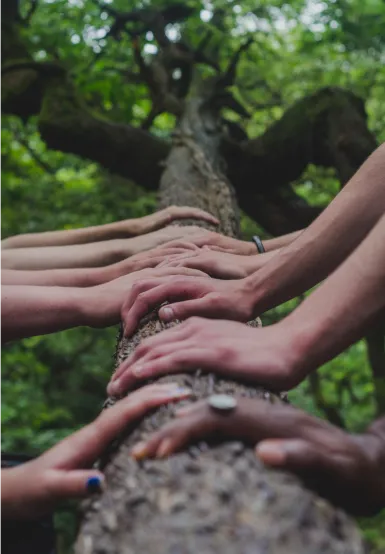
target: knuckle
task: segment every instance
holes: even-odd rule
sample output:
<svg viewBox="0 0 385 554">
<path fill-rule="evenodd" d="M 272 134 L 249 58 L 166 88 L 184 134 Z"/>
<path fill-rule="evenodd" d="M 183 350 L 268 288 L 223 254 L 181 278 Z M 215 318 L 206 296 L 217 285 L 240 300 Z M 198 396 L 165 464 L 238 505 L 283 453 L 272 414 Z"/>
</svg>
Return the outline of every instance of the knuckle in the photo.
<svg viewBox="0 0 385 554">
<path fill-rule="evenodd" d="M 212 306 L 217 307 L 222 307 L 224 303 L 224 299 L 225 300 L 222 294 L 218 293 L 214 292 L 216 293 L 210 293 L 208 296 L 209 301 Z"/>
</svg>

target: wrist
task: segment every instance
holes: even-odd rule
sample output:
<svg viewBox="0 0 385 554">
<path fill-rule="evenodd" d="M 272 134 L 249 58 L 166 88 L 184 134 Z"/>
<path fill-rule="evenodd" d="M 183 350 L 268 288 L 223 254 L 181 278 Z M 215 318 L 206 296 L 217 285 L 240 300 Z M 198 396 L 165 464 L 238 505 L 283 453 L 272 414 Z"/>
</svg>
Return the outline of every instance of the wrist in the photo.
<svg viewBox="0 0 385 554">
<path fill-rule="evenodd" d="M 7 520 L 12 520 L 23 519 L 30 516 L 26 511 L 26 500 L 29 496 L 29 492 L 24 489 L 29 486 L 24 479 L 25 468 L 23 463 L 23 466 L 13 468 L 1 469 L 1 518 Z"/>
<path fill-rule="evenodd" d="M 97 328 L 105 327 L 113 325 L 119 322 L 120 318 L 120 308 L 119 291 L 112 290 L 110 282 L 83 289 L 83 293 L 79 302 L 79 306 L 81 325 Z"/>
<path fill-rule="evenodd" d="M 294 312 L 279 322 L 275 325 L 280 331 L 290 352 L 290 366 L 296 381 L 293 386 L 299 384 L 310 373 L 315 370 L 327 360 L 320 358 L 319 353 L 323 352 L 322 339 L 318 325 L 313 325 L 311 321 L 297 318 L 294 310 Z"/>
</svg>

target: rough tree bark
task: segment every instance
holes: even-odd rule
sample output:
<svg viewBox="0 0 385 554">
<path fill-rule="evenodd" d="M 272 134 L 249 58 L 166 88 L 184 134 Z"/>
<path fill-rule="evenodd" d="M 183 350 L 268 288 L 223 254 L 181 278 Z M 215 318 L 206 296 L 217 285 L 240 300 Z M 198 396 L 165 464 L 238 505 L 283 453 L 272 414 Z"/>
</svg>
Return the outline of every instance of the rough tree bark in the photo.
<svg viewBox="0 0 385 554">
<path fill-rule="evenodd" d="M 107 490 L 102 496 L 87 501 L 84 516 L 76 546 L 76 554 L 127 554 L 143 552 L 176 554 L 253 553 L 347 553 L 363 553 L 363 548 L 357 528 L 346 515 L 303 487 L 295 477 L 265 469 L 257 462 L 252 449 L 235 442 L 213 447 L 202 444 L 167 460 L 136 462 L 128 456 L 132 445 L 150 431 L 158 428 L 173 415 L 174 407 L 162 407 L 125 434 L 113 447 L 101 464 L 106 474 Z M 161 206 L 171 204 L 186 204 L 208 209 L 221 219 L 221 231 L 230 235 L 236 235 L 238 226 L 235 198 L 225 176 L 219 150 L 221 129 L 217 111 L 212 102 L 212 91 L 206 82 L 188 102 L 174 138 L 172 149 L 166 161 L 161 183 Z M 235 393 L 264 398 L 268 401 L 281 401 L 268 392 L 208 375 L 200 375 L 199 370 L 194 374 L 175 376 L 180 383 L 192 387 L 197 398 L 203 398 L 213 392 Z M 119 340 L 117 363 L 123 360 L 144 337 L 159 332 L 164 327 L 153 314 L 140 327 L 131 340 Z"/>
<path fill-rule="evenodd" d="M 270 129 L 259 138 L 241 143 L 221 139 L 220 107 L 213 102 L 215 82 L 196 84 L 195 94 L 186 102 L 172 146 L 140 129 L 110 122 L 90 112 L 79 97 L 66 71 L 56 63 L 35 63 L 23 44 L 18 31 L 18 2 L 6 0 L 3 9 L 3 111 L 25 119 L 37 114 L 39 129 L 48 146 L 95 160 L 101 165 L 154 190 L 161 180 L 161 205 L 180 204 L 206 208 L 221 219 L 221 232 L 236 236 L 238 227 L 235 197 L 225 175 L 223 157 L 231 181 L 237 190 L 241 206 L 273 233 L 287 232 L 308 224 L 317 211 L 282 200 L 277 191 L 301 175 L 308 162 L 336 167 L 343 181 L 355 169 L 376 146 L 367 128 L 362 102 L 345 90 L 326 89 L 298 102 Z M 146 433 L 157 428 L 172 416 L 174 407 L 163 407 L 118 439 L 100 463 L 106 473 L 108 489 L 102 496 L 87 502 L 76 548 L 78 554 L 115 553 L 234 553 L 363 553 L 363 548 L 357 528 L 346 515 L 304 488 L 295 477 L 265 469 L 257 462 L 251 449 L 235 442 L 210 448 L 204 444 L 164 461 L 134 462 L 129 456 L 129 448 Z M 216 391 L 235 392 L 272 401 L 280 401 L 268 392 L 217 378 L 213 375 L 201 375 L 198 370 L 194 375 L 179 375 L 177 379 L 193 388 L 197 399 Z M 161 331 L 164 327 L 152 313 L 141 325 L 131 340 L 118 340 L 117 363 L 126 357 L 144 337 Z M 165 42 L 164 49 L 176 47 Z"/>
</svg>

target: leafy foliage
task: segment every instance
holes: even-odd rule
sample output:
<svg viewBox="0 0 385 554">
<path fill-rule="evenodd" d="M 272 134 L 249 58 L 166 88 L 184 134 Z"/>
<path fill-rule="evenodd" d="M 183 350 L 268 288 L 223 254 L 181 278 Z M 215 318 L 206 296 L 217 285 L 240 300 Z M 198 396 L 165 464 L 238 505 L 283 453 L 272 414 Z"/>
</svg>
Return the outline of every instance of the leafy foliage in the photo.
<svg viewBox="0 0 385 554">
<path fill-rule="evenodd" d="M 250 137 L 256 136 L 277 120 L 292 102 L 326 85 L 346 87 L 364 98 L 371 128 L 380 142 L 385 140 L 384 65 L 385 9 L 382 0 L 294 0 L 289 3 L 282 0 L 237 1 L 217 0 L 190 0 L 195 12 L 187 21 L 168 25 L 167 34 L 173 40 L 182 31 L 188 42 L 195 47 L 208 27 L 213 35 L 206 54 L 224 66 L 232 52 L 251 34 L 254 43 L 240 61 L 234 94 L 252 115 L 248 118 L 232 113 L 225 115 L 242 124 Z M 3 446 L 5 450 L 39 453 L 95 416 L 103 400 L 105 385 L 112 368 L 112 356 L 115 329 L 100 330 L 76 329 L 51 336 L 31 338 L 3 348 Z M 102 171 L 97 165 L 71 155 L 47 150 L 38 133 L 34 119 L 24 122 L 12 117 L 5 117 L 2 131 L 2 174 L 3 180 L 2 227 L 3 237 L 19 233 L 101 224 L 124 218 L 141 216 L 153 210 L 157 198 L 131 183 Z M 94 112 L 113 121 L 140 125 L 151 109 L 146 86 L 132 82 L 136 71 L 130 39 L 125 35 L 120 42 L 107 38 L 112 22 L 110 15 L 91 0 L 42 0 L 30 23 L 23 31 L 29 50 L 37 61 L 59 59 L 69 71 L 85 101 Z M 364 342 L 360 342 L 319 370 L 318 391 L 326 405 L 335 407 L 349 431 L 362 431 L 375 415 L 374 387 Z M 326 206 L 341 188 L 333 171 L 311 166 L 293 187 L 311 205 Z M 324 411 L 308 381 L 289 395 L 294 403 L 323 417 Z M 380 552 L 385 546 L 380 536 L 385 522 L 380 517 L 364 524 L 374 552 Z M 161 7 L 171 4 L 158 0 L 138 3 L 134 0 L 106 1 L 118 10 L 127 11 L 143 6 Z M 174 116 L 163 114 L 155 120 L 151 132 L 167 139 L 174 124 Z M 265 315 L 265 325 L 281 318 L 296 306 L 298 298 Z M 257 232 L 263 236 L 265 231 L 244 216 L 241 225 L 246 238 Z M 148 59 L 157 49 L 152 33 L 147 33 L 141 39 Z M 20 5 L 25 15 L 31 3 L 25 0 Z"/>
</svg>

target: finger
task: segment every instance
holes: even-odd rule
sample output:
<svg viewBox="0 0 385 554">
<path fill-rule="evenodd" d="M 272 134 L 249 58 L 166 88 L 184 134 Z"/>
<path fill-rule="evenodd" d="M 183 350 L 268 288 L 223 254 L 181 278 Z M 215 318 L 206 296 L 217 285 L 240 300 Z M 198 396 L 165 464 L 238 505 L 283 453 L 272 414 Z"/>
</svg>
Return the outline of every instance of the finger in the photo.
<svg viewBox="0 0 385 554">
<path fill-rule="evenodd" d="M 134 282 L 130 290 L 128 290 L 127 296 L 125 302 L 124 302 L 122 311 L 125 312 L 129 311 L 132 306 L 137 298 L 140 294 L 158 286 L 162 284 L 164 281 L 163 279 L 158 277 L 159 278 L 148 279 Z"/>
<path fill-rule="evenodd" d="M 177 219 L 190 218 L 194 218 L 209 222 L 215 225 L 219 225 L 219 220 L 211 214 L 203 210 L 196 208 L 179 207 L 172 215 L 172 220 Z"/>
<path fill-rule="evenodd" d="M 183 260 L 184 261 L 196 258 L 200 253 L 199 251 L 192 251 L 194 252 L 188 251 L 183 251 L 185 252 L 174 255 L 171 255 L 164 259 L 162 261 L 159 265 L 160 268 L 162 265 L 166 265 L 182 261 Z"/>
<path fill-rule="evenodd" d="M 203 438 L 208 438 L 213 435 L 220 424 L 220 418 L 214 414 L 208 413 L 206 401 L 192 404 L 189 414 L 186 418 L 175 420 L 165 426 L 159 431 L 155 433 L 147 440 L 139 443 L 132 449 L 131 454 L 135 459 L 142 459 L 146 457 L 165 457 L 173 453 L 181 450 L 186 446 Z"/>
<path fill-rule="evenodd" d="M 164 331 L 142 341 L 128 358 L 120 365 L 112 376 L 111 381 L 115 380 L 130 366 L 137 362 L 137 360 L 147 355 L 148 352 L 154 350 L 160 345 L 167 343 L 173 343 L 188 337 L 191 332 L 189 329 L 190 326 L 186 327 L 186 324 L 182 324 Z"/>
<path fill-rule="evenodd" d="M 136 327 L 142 317 L 161 304 L 166 301 L 170 301 L 181 300 L 195 295 L 200 283 L 198 278 L 188 280 L 186 278 L 179 280 L 170 280 L 155 287 L 150 290 L 142 291 L 138 294 L 130 308 L 125 304 L 123 310 L 122 317 L 125 328 L 124 336 L 128 336 Z M 144 287 L 148 289 L 147 282 Z M 171 321 L 171 318 L 164 321 Z M 129 298 L 131 303 L 132 296 Z"/>
<path fill-rule="evenodd" d="M 104 476 L 101 472 L 94 470 L 76 470 L 66 471 L 53 469 L 46 472 L 45 478 L 46 489 L 50 498 L 46 500 L 51 504 L 55 504 L 64 499 L 85 497 L 95 492 L 101 492 L 105 487 L 105 481 Z"/>
<path fill-rule="evenodd" d="M 201 298 L 197 298 L 176 303 L 177 304 L 169 304 L 161 308 L 158 314 L 160 319 L 165 322 L 168 322 L 176 320 L 184 320 L 193 316 L 199 316 L 209 318 L 220 318 L 223 312 L 220 310 L 217 302 L 213 303 L 212 298 L 209 294 Z"/>
<path fill-rule="evenodd" d="M 165 276 L 178 276 L 201 277 L 207 277 L 207 273 L 201 270 L 193 268 L 180 266 L 182 267 L 166 267 L 159 269 L 154 270 L 154 275 Z"/>
<path fill-rule="evenodd" d="M 188 371 L 193 369 L 204 368 L 210 365 L 210 357 L 211 351 L 207 349 L 182 347 L 181 350 L 165 356 L 157 358 L 146 363 L 139 361 L 134 365 L 127 368 L 125 372 L 121 374 L 119 378 L 109 384 L 108 393 L 115 396 L 120 396 L 132 388 L 140 381 L 171 374 Z"/>
<path fill-rule="evenodd" d="M 175 349 L 177 343 L 171 343 L 157 348 L 147 352 L 144 352 L 142 357 L 137 357 L 134 362 L 121 364 L 120 366 L 111 379 L 107 387 L 107 394 L 110 396 L 120 396 L 121 392 L 119 387 L 116 383 L 127 372 L 134 375 L 139 370 L 138 376 L 140 376 L 140 368 L 144 365 L 148 365 L 154 359 L 171 354 Z M 131 387 L 128 386 L 126 390 Z"/>
<path fill-rule="evenodd" d="M 262 461 L 268 465 L 281 467 L 287 469 L 300 475 L 309 477 L 312 473 L 320 477 L 321 474 L 340 476 L 346 479 L 352 474 L 353 467 L 349 462 L 348 456 L 336 455 L 319 445 L 303 439 L 293 439 L 287 440 L 271 439 L 261 442 L 256 448 L 256 454 Z"/>
<path fill-rule="evenodd" d="M 315 490 L 325 497 L 337 504 L 345 505 L 353 513 L 364 513 L 365 507 L 365 492 L 367 488 L 367 482 L 361 491 L 360 487 L 366 480 L 362 478 L 366 471 L 356 463 L 353 457 L 339 453 L 338 454 L 331 452 L 326 448 L 302 439 L 294 439 L 290 440 L 265 440 L 256 447 L 256 455 L 267 465 L 287 470 L 297 475 L 304 481 L 306 485 Z"/>
<path fill-rule="evenodd" d="M 117 403 L 109 409 L 103 411 L 96 420 L 61 442 L 42 456 L 44 463 L 59 468 L 76 468 L 87 467 L 100 455 L 111 440 L 131 423 L 144 416 L 149 410 L 168 402 L 180 400 L 190 395 L 189 389 L 181 388 L 174 384 L 158 385 L 144 387 Z"/>
<path fill-rule="evenodd" d="M 192 242 L 191 242 L 175 239 L 165 244 L 160 246 L 159 249 L 165 249 L 163 250 L 174 248 L 178 248 L 186 251 L 186 250 L 191 252 L 200 250 L 200 249 L 197 245 Z"/>
</svg>

